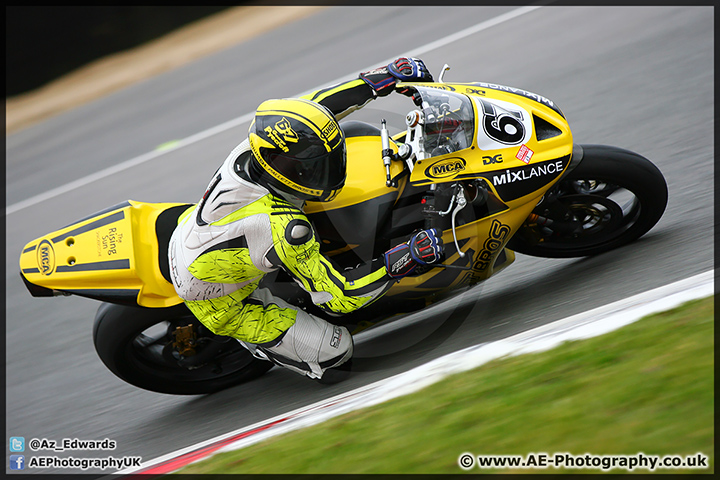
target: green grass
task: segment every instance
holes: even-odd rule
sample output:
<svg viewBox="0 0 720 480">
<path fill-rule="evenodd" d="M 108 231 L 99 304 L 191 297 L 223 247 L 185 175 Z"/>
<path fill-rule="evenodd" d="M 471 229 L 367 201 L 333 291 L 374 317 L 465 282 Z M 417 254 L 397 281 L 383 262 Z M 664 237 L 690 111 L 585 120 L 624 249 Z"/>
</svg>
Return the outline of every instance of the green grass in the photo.
<svg viewBox="0 0 720 480">
<path fill-rule="evenodd" d="M 185 468 L 178 473 L 465 473 L 457 464 L 459 455 L 467 451 L 475 455 L 526 455 L 531 452 L 584 454 L 647 455 L 691 455 L 701 452 L 709 457 L 709 469 L 684 471 L 707 474 L 714 471 L 714 350 L 713 297 L 645 318 L 616 331 L 590 339 L 566 343 L 550 351 L 501 359 L 450 377 L 419 392 L 327 421 L 320 425 L 282 435 L 241 450 L 224 453 Z M 510 469 L 487 470 L 471 469 L 469 473 L 523 473 L 595 473 L 601 470 Z M 680 473 L 684 470 L 663 469 L 662 473 Z M 633 473 L 649 473 L 643 469 L 635 469 Z M 616 469 L 610 473 L 627 473 Z"/>
</svg>

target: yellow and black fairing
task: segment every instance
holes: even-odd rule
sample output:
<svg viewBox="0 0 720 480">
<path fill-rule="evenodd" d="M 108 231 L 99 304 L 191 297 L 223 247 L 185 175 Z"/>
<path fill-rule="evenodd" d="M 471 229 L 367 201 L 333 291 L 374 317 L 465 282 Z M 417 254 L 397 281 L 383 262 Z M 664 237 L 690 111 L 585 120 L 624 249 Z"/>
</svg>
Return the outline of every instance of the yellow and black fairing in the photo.
<svg viewBox="0 0 720 480">
<path fill-rule="evenodd" d="M 353 266 L 377 257 L 383 252 L 390 248 L 387 228 L 401 193 L 405 188 L 409 173 L 400 162 L 393 162 L 389 168 L 396 187 L 386 187 L 386 172 L 383 164 L 380 132 L 378 128 L 362 122 L 351 121 L 341 124 L 346 137 L 347 159 L 347 175 L 344 187 L 331 202 L 307 202 L 304 210 L 316 230 L 321 241 L 321 251 L 342 266 Z M 397 153 L 397 146 L 392 144 L 393 151 Z"/>
<path fill-rule="evenodd" d="M 169 279 L 167 252 L 170 237 L 180 215 L 192 205 L 171 203 L 144 203 L 131 200 L 105 210 L 28 243 L 23 250 L 20 259 L 21 276 L 32 296 L 52 296 L 58 294 L 72 294 L 113 303 L 159 308 L 168 307 L 182 303 Z"/>
<path fill-rule="evenodd" d="M 518 89 L 486 84 L 406 84 L 428 95 L 445 93 L 461 96 L 472 111 L 474 126 L 471 145 L 466 148 L 416 161 L 411 174 L 401 162 L 393 162 L 391 175 L 399 180 L 397 188 L 386 187 L 379 133 L 372 133 L 372 127 L 356 135 L 348 135 L 348 175 L 345 188 L 334 201 L 323 204 L 308 204 L 306 209 L 324 242 L 325 253 L 342 263 L 364 261 L 375 257 L 426 224 L 422 204 L 431 185 L 435 184 L 436 211 L 444 211 L 450 206 L 455 186 L 461 184 L 469 204 L 457 213 L 455 232 L 460 249 L 466 255 L 462 258 L 456 250 L 450 216 L 434 216 L 433 225 L 442 229 L 446 255 L 444 263 L 462 267 L 467 270 L 435 268 L 420 276 L 404 278 L 390 289 L 384 300 L 423 299 L 482 281 L 512 263 L 515 254 L 505 246 L 551 186 L 557 182 L 570 163 L 573 145 L 571 132 L 562 112 L 547 99 Z M 510 128 L 497 132 L 509 122 L 517 124 L 517 131 Z M 402 134 L 395 139 L 402 141 Z"/>
<path fill-rule="evenodd" d="M 546 192 L 562 177 L 572 159 L 573 141 L 569 126 L 561 110 L 550 100 L 527 91 L 493 84 L 477 83 L 473 84 L 444 84 L 435 86 L 440 90 L 466 96 L 471 100 L 475 118 L 475 131 L 472 145 L 466 149 L 418 161 L 410 178 L 411 185 L 418 187 L 434 183 L 442 185 L 458 183 L 475 186 L 486 191 L 488 199 L 486 214 L 466 208 L 460 211 L 456 220 L 456 234 L 461 251 L 467 254 L 462 260 L 455 248 L 451 232 L 445 229 L 446 262 L 467 266 L 473 269 L 460 275 L 450 288 L 482 281 L 514 261 L 514 252 L 504 247 L 521 226 Z M 448 163 L 454 166 L 450 169 L 442 167 Z"/>
</svg>

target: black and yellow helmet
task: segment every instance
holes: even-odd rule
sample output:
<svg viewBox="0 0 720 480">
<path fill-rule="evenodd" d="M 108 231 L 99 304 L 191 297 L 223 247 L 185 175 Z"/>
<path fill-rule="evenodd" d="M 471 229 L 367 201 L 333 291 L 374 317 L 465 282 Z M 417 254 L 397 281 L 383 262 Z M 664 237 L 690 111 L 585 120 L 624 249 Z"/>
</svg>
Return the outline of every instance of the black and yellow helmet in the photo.
<svg viewBox="0 0 720 480">
<path fill-rule="evenodd" d="M 253 156 L 250 161 L 251 175 L 256 181 L 272 190 L 283 192 L 304 200 L 329 201 L 342 189 L 346 176 L 346 151 L 344 135 L 332 113 L 322 105 L 303 99 L 275 99 L 263 102 L 258 108 L 249 130 L 249 140 Z"/>
</svg>

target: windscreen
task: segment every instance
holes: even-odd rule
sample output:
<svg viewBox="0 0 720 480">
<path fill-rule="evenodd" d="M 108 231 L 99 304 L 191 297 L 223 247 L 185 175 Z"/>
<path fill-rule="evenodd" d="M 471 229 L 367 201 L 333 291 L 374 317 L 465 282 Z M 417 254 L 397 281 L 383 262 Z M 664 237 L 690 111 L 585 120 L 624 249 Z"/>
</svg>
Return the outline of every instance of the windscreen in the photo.
<svg viewBox="0 0 720 480">
<path fill-rule="evenodd" d="M 437 156 L 468 148 L 472 145 L 474 134 L 474 115 L 471 101 L 467 96 L 443 90 L 423 87 L 417 87 L 417 91 L 421 94 L 422 102 L 421 106 L 424 116 L 423 134 L 424 138 L 424 150 L 432 156 Z"/>
</svg>

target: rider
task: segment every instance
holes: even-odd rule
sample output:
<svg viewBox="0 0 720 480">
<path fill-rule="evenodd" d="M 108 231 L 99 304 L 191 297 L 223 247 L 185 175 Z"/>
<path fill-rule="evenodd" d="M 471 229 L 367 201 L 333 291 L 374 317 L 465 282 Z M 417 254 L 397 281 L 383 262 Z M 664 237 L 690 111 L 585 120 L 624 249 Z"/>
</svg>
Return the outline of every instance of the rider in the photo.
<svg viewBox="0 0 720 480">
<path fill-rule="evenodd" d="M 348 313 L 369 304 L 384 294 L 395 281 L 414 272 L 417 266 L 437 263 L 443 254 L 442 240 L 434 229 L 418 232 L 407 242 L 395 247 L 365 266 L 340 272 L 319 250 L 318 239 L 302 210 L 305 200 L 330 201 L 343 187 L 346 175 L 345 135 L 336 121 L 377 97 L 389 95 L 398 81 L 433 81 L 421 59 L 400 58 L 388 66 L 359 74 L 359 78 L 317 91 L 301 98 L 267 100 L 259 106 L 249 130 L 249 137 L 235 148 L 215 174 L 199 203 L 182 215 L 172 237 L 169 252 L 172 280 L 178 294 L 201 323 L 214 333 L 233 337 L 255 355 L 312 378 L 320 379 L 327 369 L 348 370 L 353 348 L 352 337 L 345 327 L 334 325 L 280 299 L 257 285 L 264 275 L 278 269 L 284 270 L 310 295 L 313 302 L 324 310 L 336 314 Z"/>
</svg>

